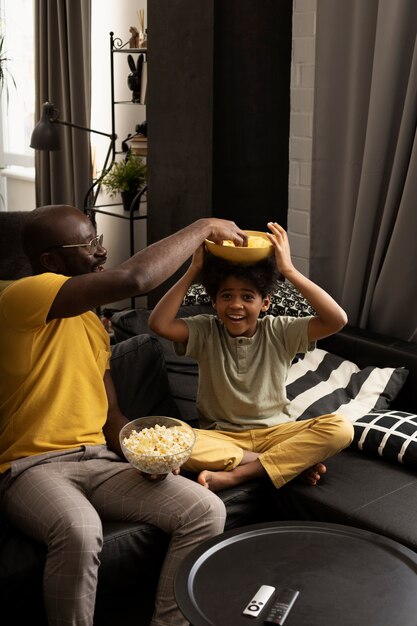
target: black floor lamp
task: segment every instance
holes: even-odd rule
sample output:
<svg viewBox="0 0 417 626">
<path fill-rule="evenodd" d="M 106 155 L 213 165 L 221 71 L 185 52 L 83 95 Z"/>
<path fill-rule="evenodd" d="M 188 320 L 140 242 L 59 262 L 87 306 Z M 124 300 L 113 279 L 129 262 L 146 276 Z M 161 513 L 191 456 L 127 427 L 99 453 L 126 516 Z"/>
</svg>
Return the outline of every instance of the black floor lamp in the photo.
<svg viewBox="0 0 417 626">
<path fill-rule="evenodd" d="M 56 124 L 58 124 L 108 137 L 110 139 L 110 143 L 104 163 L 101 176 L 93 182 L 87 191 L 84 200 L 84 211 L 87 211 L 89 198 L 93 193 L 93 207 L 96 201 L 100 188 L 101 181 L 106 173 L 110 169 L 115 157 L 115 144 L 117 135 L 96 130 L 59 119 L 59 111 L 52 102 L 45 102 L 42 106 L 42 114 L 40 120 L 33 130 L 31 138 L 30 146 L 36 150 L 40 150 L 55 151 L 60 149 L 60 137 Z"/>
</svg>

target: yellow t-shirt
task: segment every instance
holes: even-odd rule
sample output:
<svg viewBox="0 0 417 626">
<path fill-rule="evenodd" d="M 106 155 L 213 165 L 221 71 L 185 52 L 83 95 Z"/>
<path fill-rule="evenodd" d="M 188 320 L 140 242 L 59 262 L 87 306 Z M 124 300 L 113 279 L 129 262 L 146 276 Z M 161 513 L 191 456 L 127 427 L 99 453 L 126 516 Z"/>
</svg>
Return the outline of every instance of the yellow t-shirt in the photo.
<svg viewBox="0 0 417 626">
<path fill-rule="evenodd" d="M 0 474 L 8 469 L 12 461 L 27 456 L 88 445 L 104 444 L 105 440 L 102 429 L 107 417 L 108 404 L 103 379 L 105 371 L 109 366 L 110 349 L 108 336 L 97 316 L 91 311 L 75 317 L 45 321 L 58 291 L 69 277 L 50 273 L 38 275 L 20 279 L 0 294 Z"/>
</svg>

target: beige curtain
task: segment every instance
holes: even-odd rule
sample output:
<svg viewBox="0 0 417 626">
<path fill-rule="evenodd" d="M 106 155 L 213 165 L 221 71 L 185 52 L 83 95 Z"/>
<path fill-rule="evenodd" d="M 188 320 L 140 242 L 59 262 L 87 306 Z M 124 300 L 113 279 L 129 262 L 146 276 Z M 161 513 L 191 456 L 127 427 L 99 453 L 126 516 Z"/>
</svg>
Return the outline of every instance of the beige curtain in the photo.
<svg viewBox="0 0 417 626">
<path fill-rule="evenodd" d="M 35 56 L 36 86 L 36 120 L 40 117 L 42 103 L 48 101 L 53 102 L 60 112 L 60 119 L 86 127 L 90 127 L 90 27 L 91 15 L 90 0 L 35 0 L 35 40 L 36 52 Z M 59 126 L 61 138 L 61 150 L 54 152 L 36 152 L 36 201 L 38 206 L 48 204 L 71 204 L 83 210 L 85 195 L 92 181 L 90 142 L 90 132 Z"/>
<path fill-rule="evenodd" d="M 408 0 L 317 0 L 316 74 L 313 149 L 311 233 L 311 277 L 329 291 L 348 312 L 350 324 L 407 340 L 417 342 L 417 285 L 415 263 L 417 248 L 417 51 L 417 1 Z"/>
</svg>

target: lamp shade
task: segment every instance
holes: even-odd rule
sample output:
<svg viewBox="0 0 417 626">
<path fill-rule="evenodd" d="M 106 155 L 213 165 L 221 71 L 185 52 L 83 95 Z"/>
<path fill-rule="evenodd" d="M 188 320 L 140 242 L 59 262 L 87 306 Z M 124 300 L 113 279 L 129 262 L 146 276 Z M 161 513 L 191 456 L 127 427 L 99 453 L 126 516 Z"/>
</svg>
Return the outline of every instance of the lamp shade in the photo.
<svg viewBox="0 0 417 626">
<path fill-rule="evenodd" d="M 43 104 L 42 111 L 42 115 L 40 120 L 33 130 L 31 138 L 30 147 L 31 147 L 37 150 L 45 150 L 54 151 L 60 149 L 60 140 L 59 133 L 55 120 L 56 109 L 53 104 L 47 102 Z"/>
</svg>

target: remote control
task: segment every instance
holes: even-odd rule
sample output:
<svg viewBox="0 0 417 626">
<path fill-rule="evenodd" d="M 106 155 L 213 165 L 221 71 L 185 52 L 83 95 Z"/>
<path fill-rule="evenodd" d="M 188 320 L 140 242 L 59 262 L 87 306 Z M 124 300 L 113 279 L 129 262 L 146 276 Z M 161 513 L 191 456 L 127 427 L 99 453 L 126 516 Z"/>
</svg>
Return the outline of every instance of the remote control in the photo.
<svg viewBox="0 0 417 626">
<path fill-rule="evenodd" d="M 292 607 L 299 593 L 299 591 L 287 588 L 279 590 L 278 594 L 269 613 L 264 622 L 265 626 L 282 626 Z"/>
<path fill-rule="evenodd" d="M 258 617 L 258 616 L 274 592 L 275 591 L 275 587 L 268 585 L 262 585 L 258 590 L 246 607 L 242 613 L 253 617 Z"/>
</svg>

